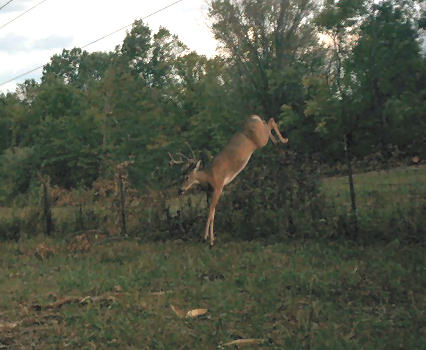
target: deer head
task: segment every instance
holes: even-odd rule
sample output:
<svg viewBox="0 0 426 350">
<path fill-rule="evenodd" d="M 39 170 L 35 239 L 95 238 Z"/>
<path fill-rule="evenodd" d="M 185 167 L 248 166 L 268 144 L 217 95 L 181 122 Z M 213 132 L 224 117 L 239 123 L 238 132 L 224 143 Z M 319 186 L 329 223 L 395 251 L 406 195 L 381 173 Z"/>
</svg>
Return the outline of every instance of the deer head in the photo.
<svg viewBox="0 0 426 350">
<path fill-rule="evenodd" d="M 180 164 L 182 166 L 181 171 L 185 174 L 184 177 L 183 182 L 178 191 L 178 194 L 181 195 L 182 194 L 195 184 L 199 183 L 199 179 L 197 178 L 197 174 L 199 170 L 201 164 L 201 160 L 197 161 L 193 152 L 192 153 L 192 157 L 189 157 L 179 151 L 174 157 L 171 153 L 168 153 L 170 158 L 169 165 L 172 166 Z"/>
<path fill-rule="evenodd" d="M 197 175 L 201 164 L 201 160 L 199 160 L 196 164 L 194 168 L 195 169 L 190 170 L 184 177 L 183 183 L 182 184 L 178 191 L 178 194 L 181 195 L 185 192 L 195 184 L 197 184 L 200 182 Z"/>
</svg>

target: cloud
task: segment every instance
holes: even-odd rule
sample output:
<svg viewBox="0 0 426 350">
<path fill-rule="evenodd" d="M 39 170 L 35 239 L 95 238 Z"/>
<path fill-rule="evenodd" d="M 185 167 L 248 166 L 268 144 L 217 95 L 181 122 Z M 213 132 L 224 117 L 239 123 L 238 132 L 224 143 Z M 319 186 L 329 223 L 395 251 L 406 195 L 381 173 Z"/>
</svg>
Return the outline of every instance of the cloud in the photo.
<svg viewBox="0 0 426 350">
<path fill-rule="evenodd" d="M 71 45 L 73 40 L 71 36 L 64 36 L 52 35 L 46 38 L 42 39 L 32 40 L 21 35 L 9 34 L 4 37 L 0 37 L 0 51 L 8 54 L 12 54 L 22 52 L 36 50 L 41 50 L 60 49 L 65 48 Z"/>
<path fill-rule="evenodd" d="M 23 51 L 27 49 L 26 43 L 27 39 L 24 36 L 12 34 L 10 34 L 4 37 L 0 37 L 0 51 L 8 53 L 15 53 L 21 51 Z"/>
<path fill-rule="evenodd" d="M 7 5 L 1 10 L 3 14 L 8 13 L 14 12 L 23 11 L 29 8 L 35 4 L 35 0 L 22 0 L 18 1 L 13 1 L 9 4 Z M 9 1 L 7 0 L 2 0 L 0 4 L 0 6 L 4 5 Z"/>
<path fill-rule="evenodd" d="M 53 35 L 49 37 L 35 41 L 30 45 L 30 49 L 43 50 L 61 48 L 65 48 L 69 47 L 72 43 L 74 39 L 70 36 L 59 36 Z"/>
</svg>

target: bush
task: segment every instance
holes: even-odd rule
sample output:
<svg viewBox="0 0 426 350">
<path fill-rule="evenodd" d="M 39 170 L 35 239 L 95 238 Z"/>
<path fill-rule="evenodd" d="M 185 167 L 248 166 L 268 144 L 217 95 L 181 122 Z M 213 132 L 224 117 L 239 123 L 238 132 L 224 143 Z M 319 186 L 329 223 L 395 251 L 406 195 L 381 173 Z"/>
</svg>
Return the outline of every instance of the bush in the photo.
<svg viewBox="0 0 426 350">
<path fill-rule="evenodd" d="M 231 231 L 234 236 L 243 239 L 254 239 L 265 238 L 269 239 L 298 238 L 310 238 L 324 235 L 324 201 L 319 192 L 319 179 L 315 164 L 304 159 L 300 159 L 297 154 L 278 150 L 253 156 L 252 162 L 232 187 L 219 204 L 216 216 L 217 220 L 217 229 L 221 231 Z"/>
<path fill-rule="evenodd" d="M 40 213 L 38 208 L 34 206 L 29 206 L 25 208 L 2 208 L 0 224 L 0 240 L 19 240 L 21 237 L 30 236 L 37 232 L 41 230 L 39 226 L 39 219 Z"/>
<path fill-rule="evenodd" d="M 35 156 L 33 148 L 27 147 L 15 147 L 5 150 L 0 157 L 0 177 L 1 181 L 0 192 L 0 202 L 7 202 L 21 193 L 27 192 L 30 186 L 31 180 L 34 173 L 34 158 Z"/>
</svg>

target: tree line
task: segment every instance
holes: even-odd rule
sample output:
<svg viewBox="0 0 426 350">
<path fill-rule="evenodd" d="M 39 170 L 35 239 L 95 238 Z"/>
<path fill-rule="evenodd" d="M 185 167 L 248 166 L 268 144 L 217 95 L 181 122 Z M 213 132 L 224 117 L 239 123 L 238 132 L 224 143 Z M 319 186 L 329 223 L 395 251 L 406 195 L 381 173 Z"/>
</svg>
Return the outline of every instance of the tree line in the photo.
<svg viewBox="0 0 426 350">
<path fill-rule="evenodd" d="M 178 170 L 169 168 L 167 152 L 194 151 L 206 162 L 219 151 L 247 115 L 258 114 L 265 118 L 274 117 L 290 142 L 290 152 L 302 162 L 316 161 L 333 167 L 338 161 L 351 167 L 351 161 L 375 155 L 384 161 L 396 156 L 425 158 L 426 150 L 426 65 L 420 37 L 425 25 L 425 16 L 416 0 L 384 0 L 376 3 L 360 0 L 326 0 L 320 4 L 314 0 L 214 0 L 208 5 L 211 28 L 219 45 L 218 56 L 209 58 L 189 50 L 178 38 L 163 27 L 154 33 L 143 21 L 136 20 L 122 42 L 111 52 L 88 52 L 76 47 L 53 56 L 43 69 L 41 81 L 27 80 L 12 93 L 0 94 L 0 200 L 6 204 L 21 194 L 30 192 L 37 188 L 40 174 L 49 176 L 52 184 L 65 188 L 90 187 L 96 179 L 111 176 L 112 165 L 131 159 L 130 180 L 138 188 L 163 189 L 171 186 L 178 175 Z"/>
</svg>

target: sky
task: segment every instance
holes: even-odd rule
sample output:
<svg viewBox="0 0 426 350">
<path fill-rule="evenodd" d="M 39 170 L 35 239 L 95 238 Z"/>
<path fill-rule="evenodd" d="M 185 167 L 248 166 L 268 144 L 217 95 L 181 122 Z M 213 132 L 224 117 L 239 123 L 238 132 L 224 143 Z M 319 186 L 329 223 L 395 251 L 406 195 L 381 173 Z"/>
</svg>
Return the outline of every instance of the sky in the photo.
<svg viewBox="0 0 426 350">
<path fill-rule="evenodd" d="M 174 2 L 176 0 L 122 0 L 116 1 L 94 0 L 47 0 L 18 19 L 2 28 L 3 25 L 40 2 L 42 0 L 15 0 L 0 10 L 0 84 L 20 74 L 47 63 L 54 54 L 60 54 L 64 48 L 69 49 L 83 46 L 97 39 L 158 10 Z M 184 0 L 143 21 L 155 32 L 161 26 L 166 27 L 172 34 L 176 34 L 183 43 L 187 45 L 189 49 L 208 56 L 214 56 L 217 44 L 210 31 L 207 13 L 208 5 L 206 0 Z M 112 51 L 116 46 L 121 44 L 127 32 L 123 30 L 84 49 L 90 52 L 97 51 Z M 15 91 L 16 84 L 30 78 L 40 79 L 42 68 L 33 73 L 0 87 L 0 92 Z M 8 2 L 8 0 L 0 0 L 0 7 Z"/>
</svg>

